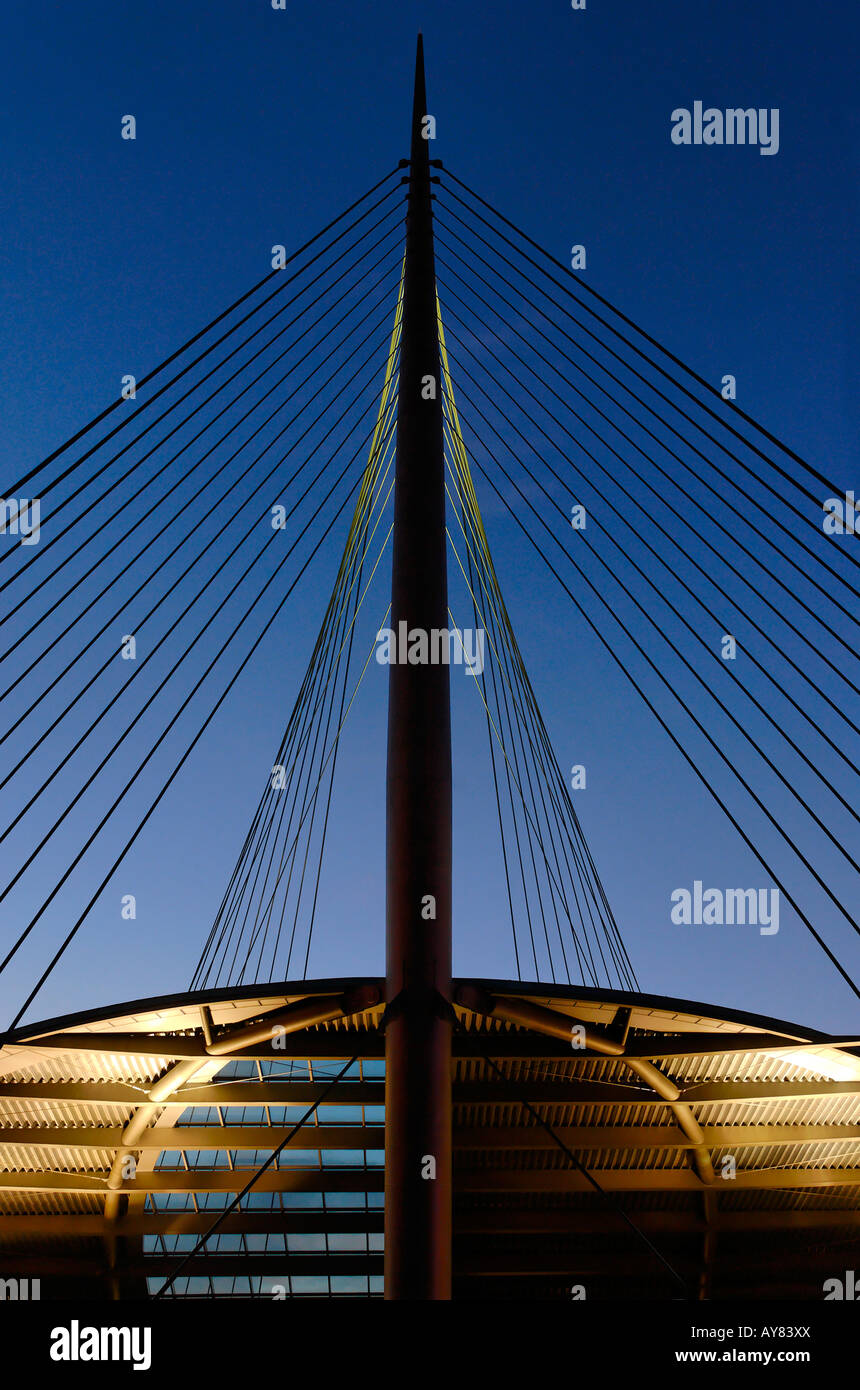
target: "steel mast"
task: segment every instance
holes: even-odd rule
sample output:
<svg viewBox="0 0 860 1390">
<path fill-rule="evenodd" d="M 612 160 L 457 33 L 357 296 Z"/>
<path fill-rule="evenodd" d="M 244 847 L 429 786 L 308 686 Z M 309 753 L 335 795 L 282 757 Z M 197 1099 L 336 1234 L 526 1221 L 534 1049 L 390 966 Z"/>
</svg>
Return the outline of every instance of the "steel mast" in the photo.
<svg viewBox="0 0 860 1390">
<path fill-rule="evenodd" d="M 403 633 L 418 628 L 429 634 L 448 627 L 443 432 L 427 113 L 422 38 L 419 34 L 416 61 L 409 179 L 397 421 L 391 624 L 397 637 L 399 661 L 390 666 L 387 764 L 386 907 L 387 971 L 385 1125 L 385 1298 L 390 1299 L 449 1299 L 451 1295 L 451 1033 L 451 898 L 452 798 L 449 672 L 448 664 L 404 664 Z"/>
</svg>

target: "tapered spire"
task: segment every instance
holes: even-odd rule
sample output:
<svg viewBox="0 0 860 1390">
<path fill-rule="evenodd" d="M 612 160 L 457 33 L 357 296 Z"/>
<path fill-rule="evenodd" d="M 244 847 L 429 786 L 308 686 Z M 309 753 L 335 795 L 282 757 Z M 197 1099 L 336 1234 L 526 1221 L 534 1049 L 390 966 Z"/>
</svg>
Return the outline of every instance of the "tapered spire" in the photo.
<svg viewBox="0 0 860 1390">
<path fill-rule="evenodd" d="M 451 1289 L 451 834 L 451 753 L 449 667 L 442 664 L 394 664 L 390 666 L 387 787 L 387 909 L 385 1296 L 390 1299 L 447 1299 Z M 423 42 L 419 34 L 416 60 L 410 159 L 397 424 L 391 620 L 394 632 L 438 632 L 448 627 L 442 405 Z"/>
</svg>

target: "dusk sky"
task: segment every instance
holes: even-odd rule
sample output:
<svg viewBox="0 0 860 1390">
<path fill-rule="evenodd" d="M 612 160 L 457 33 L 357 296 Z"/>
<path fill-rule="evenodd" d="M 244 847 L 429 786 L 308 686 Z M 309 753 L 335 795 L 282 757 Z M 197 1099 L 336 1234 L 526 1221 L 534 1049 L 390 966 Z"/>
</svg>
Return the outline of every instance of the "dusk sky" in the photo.
<svg viewBox="0 0 860 1390">
<path fill-rule="evenodd" d="M 578 12 L 565 0 L 529 4 L 369 3 L 233 0 L 60 4 L 7 7 L 0 21 L 0 130 L 2 487 L 21 477 L 115 398 L 124 373 L 142 376 L 269 271 L 272 245 L 296 249 L 407 155 L 416 32 L 424 30 L 429 106 L 438 123 L 433 155 L 566 265 L 574 243 L 587 247 L 586 280 L 717 388 L 727 373 L 737 378 L 737 403 L 835 483 L 857 493 L 858 314 L 855 242 L 860 115 L 855 68 L 859 28 L 854 9 L 779 0 L 706 6 L 591 0 Z M 750 926 L 681 926 L 670 921 L 671 893 L 683 887 L 770 887 L 771 883 L 475 468 L 474 482 L 511 619 L 561 768 L 585 764 L 589 778 L 574 803 L 643 991 L 789 1020 L 801 1026 L 856 1035 L 858 1001 L 785 902 L 774 936 Z M 27 1016 L 32 1020 L 186 989 L 267 779 L 325 610 L 349 522 L 345 512 Z M 386 671 L 372 661 L 343 733 L 308 978 L 383 973 Z M 454 733 L 454 961 L 456 974 L 512 979 L 514 969 L 483 710 L 461 669 L 452 673 Z M 17 1010 L 185 744 L 177 730 L 0 979 L 3 1025 Z M 851 975 L 858 976 L 857 936 L 606 622 L 606 632 Z M 122 777 L 108 768 L 0 908 L 2 955 L 40 905 L 115 797 Z M 834 670 L 823 668 L 822 687 L 855 728 L 819 702 L 814 712 L 842 753 L 824 750 L 756 673 L 743 679 L 856 809 L 860 703 Z M 848 911 L 857 911 L 857 876 L 735 734 L 716 720 L 708 726 Z M 673 110 L 704 106 L 779 109 L 779 150 L 672 143 Z M 120 701 L 90 752 L 82 751 L 0 849 L 6 883 L 124 726 Z M 858 679 L 858 627 L 797 576 L 814 618 L 796 619 L 836 666 Z M 756 719 L 755 734 L 856 858 L 860 837 L 817 778 L 786 759 L 778 733 Z M 70 731 L 34 754 L 0 794 L 2 827 L 16 815 L 77 735 Z M 90 633 L 112 616 L 102 655 L 135 623 L 123 546 L 105 564 L 118 585 Z M 48 605 L 58 587 L 30 600 L 25 580 L 5 591 L 0 653 Z M 781 503 L 763 498 L 760 542 L 767 567 L 789 579 L 797 538 L 773 528 Z M 389 601 L 390 550 L 381 562 L 356 629 L 359 670 Z M 395 301 L 399 252 L 394 238 L 379 291 L 377 374 L 360 403 L 375 399 Z M 470 450 L 487 431 L 467 400 L 473 363 L 452 338 L 452 372 Z M 62 691 L 0 749 L 6 771 L 25 754 L 63 702 Z M 695 709 L 700 695 L 639 618 L 632 629 Z M 171 710 L 184 697 L 219 644 L 211 633 L 176 683 Z M 709 503 L 700 488 L 678 545 L 709 563 L 696 538 Z M 3 731 L 40 690 L 36 677 L 0 703 Z M 455 275 L 438 265 L 443 318 L 458 335 Z M 593 514 L 662 583 L 610 507 Z M 451 604 L 459 623 L 471 624 L 470 598 L 451 562 Z M 127 740 L 122 767 L 127 775 L 165 714 Z M 53 620 L 28 640 L 30 659 L 57 636 Z M 441 237 L 458 230 L 443 191 L 437 213 Z M 832 541 L 838 572 L 850 573 L 839 552 L 860 544 L 847 535 Z M 206 526 L 204 511 L 191 510 L 174 534 Z M 618 506 L 636 530 L 636 490 Z M 3 691 L 17 672 L 15 652 L 0 668 Z M 137 919 L 122 920 L 119 900 L 135 895 Z M 89 718 L 105 699 L 97 686 L 82 707 Z M 121 139 L 121 119 L 136 116 L 136 140 Z M 120 533 L 96 534 L 93 557 Z M 742 623 L 746 598 L 728 581 Z M 129 514 L 146 520 L 147 501 L 136 499 Z"/>
</svg>

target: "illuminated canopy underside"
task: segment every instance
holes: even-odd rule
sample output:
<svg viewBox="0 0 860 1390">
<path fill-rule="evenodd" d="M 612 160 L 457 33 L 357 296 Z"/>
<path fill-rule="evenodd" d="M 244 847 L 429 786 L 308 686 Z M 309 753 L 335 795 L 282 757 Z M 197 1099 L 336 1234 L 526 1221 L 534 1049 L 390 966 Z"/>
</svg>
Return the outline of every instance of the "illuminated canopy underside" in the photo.
<svg viewBox="0 0 860 1390">
<path fill-rule="evenodd" d="M 689 1002 L 578 987 L 459 981 L 514 1009 L 525 1000 L 567 1019 L 609 1036 L 624 1010 L 631 1010 L 623 1057 L 603 1056 L 486 1012 L 458 1006 L 454 1042 L 455 1298 L 568 1298 L 580 1284 L 588 1297 L 630 1299 L 682 1297 L 679 1287 L 618 1211 L 624 1209 L 698 1298 L 822 1298 L 824 1281 L 856 1266 L 860 1187 L 860 1058 L 852 1040 L 808 1033 L 775 1020 L 715 1012 Z M 0 1275 L 41 1280 L 41 1296 L 145 1297 L 159 1287 L 350 1056 L 360 1057 L 353 1074 L 338 1085 L 202 1253 L 185 1267 L 174 1291 L 270 1296 L 275 1283 L 291 1294 L 372 1296 L 382 1289 L 384 1047 L 381 1004 L 271 1038 L 271 1021 L 318 998 L 370 998 L 383 981 L 352 979 L 176 995 L 53 1020 L 23 1030 L 0 1053 Z M 598 1194 L 533 1113 L 546 1120 L 604 1191 Z M 252 1025 L 262 1019 L 261 1040 L 249 1042 Z"/>
</svg>

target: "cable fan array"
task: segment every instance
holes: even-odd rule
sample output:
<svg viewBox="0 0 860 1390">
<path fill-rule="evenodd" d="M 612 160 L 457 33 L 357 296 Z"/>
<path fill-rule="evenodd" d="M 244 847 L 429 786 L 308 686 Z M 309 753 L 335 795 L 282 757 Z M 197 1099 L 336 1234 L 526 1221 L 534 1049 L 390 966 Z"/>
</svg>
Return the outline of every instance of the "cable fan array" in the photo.
<svg viewBox="0 0 860 1390">
<path fill-rule="evenodd" d="M 846 926 L 860 935 L 850 898 L 832 886 L 847 869 L 858 874 L 856 782 L 860 769 L 856 554 L 836 544 L 824 527 L 827 499 L 840 490 L 587 285 L 555 260 L 448 169 L 443 170 L 435 208 L 438 286 L 445 309 L 448 359 L 457 378 L 460 416 L 473 463 L 701 783 L 855 994 L 860 991 L 833 944 Z M 571 528 L 571 503 L 586 504 L 587 528 Z M 743 660 L 725 659 L 725 637 L 730 637 Z M 742 810 L 729 806 L 739 789 L 744 797 Z M 812 918 L 827 920 L 829 942 Z M 757 814 L 756 838 L 746 825 Z"/>
<path fill-rule="evenodd" d="M 139 382 L 134 400 L 118 399 L 50 456 L 6 489 L 5 497 L 39 496 L 43 515 L 41 544 L 0 549 L 0 591 L 4 595 L 0 742 L 11 766 L 0 782 L 6 812 L 0 832 L 8 872 L 0 893 L 7 914 L 0 973 L 35 959 L 39 974 L 9 1026 L 16 1027 L 85 922 L 355 495 L 367 507 L 367 450 L 378 436 L 379 364 L 390 350 L 391 314 L 401 275 L 403 199 L 398 170 L 392 170 L 308 242 Z M 353 539 L 368 539 L 362 523 Z"/>
<path fill-rule="evenodd" d="M 448 532 L 449 543 L 472 600 L 475 627 L 485 630 L 489 648 L 482 672 L 474 675 L 486 715 L 490 759 L 517 976 L 522 979 L 523 963 L 534 979 L 556 978 L 560 970 L 566 979 L 637 987 L 636 977 L 553 750 L 513 631 L 489 548 L 460 427 L 441 313 L 437 306 L 442 367 L 446 467 L 451 486 L 446 489 L 460 532 L 456 538 Z"/>
<path fill-rule="evenodd" d="M 307 976 L 340 734 L 373 652 L 372 646 L 347 703 L 355 623 L 394 527 L 391 523 L 365 580 L 368 555 L 394 486 L 392 471 L 402 305 L 402 279 L 374 435 L 359 495 L 337 576 L 308 668 L 282 740 L 273 769 L 191 983 L 191 988 L 274 978 L 290 978 L 291 964 L 304 943 L 302 979 Z M 309 865 L 313 866 L 307 894 L 304 887 Z"/>
<path fill-rule="evenodd" d="M 440 317 L 447 469 L 453 489 L 447 493 L 458 517 L 468 569 L 464 567 L 454 536 L 447 535 L 482 626 L 489 633 L 490 653 L 479 681 L 487 718 L 490 757 L 517 973 L 522 978 L 522 956 L 538 977 L 635 986 L 636 982 L 623 942 L 559 769 L 502 598 L 472 482 L 458 421 Z M 250 830 L 191 984 L 195 988 L 292 977 L 295 955 L 302 956 L 303 979 L 307 974 L 336 763 L 348 686 L 355 621 L 392 531 L 389 527 L 363 589 L 362 578 L 368 551 L 394 486 L 387 484 L 396 425 L 397 357 L 401 329 L 402 293 L 396 312 L 386 376 L 366 474 L 334 588 L 304 680 Z M 370 659 L 368 655 L 346 708 L 350 707 Z M 500 783 L 507 793 L 503 811 Z"/>
<path fill-rule="evenodd" d="M 139 382 L 134 400 L 119 399 L 5 491 L 5 498 L 40 497 L 44 536 L 38 545 L 0 547 L 0 745 L 6 744 L 0 847 L 12 869 L 0 887 L 1 971 L 38 972 L 11 1024 L 17 1026 L 93 911 L 317 555 L 326 553 L 341 515 L 353 515 L 328 606 L 280 747 L 191 983 L 196 986 L 288 977 L 309 966 L 341 732 L 371 655 L 355 676 L 355 624 L 390 535 L 383 518 L 393 485 L 403 258 L 403 192 L 398 167 Z M 860 766 L 856 556 L 823 533 L 823 502 L 839 489 L 527 237 L 441 164 L 434 210 L 440 301 L 443 413 L 452 552 L 490 651 L 474 682 L 483 707 L 517 975 L 636 987 L 636 978 L 541 717 L 494 567 L 471 473 L 476 468 L 690 769 L 852 990 L 860 993 L 838 952 L 846 928 L 860 934 L 843 881 L 858 873 L 856 782 Z M 571 529 L 571 503 L 587 512 L 587 528 Z M 743 659 L 724 659 L 727 635 Z"/>
</svg>

